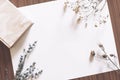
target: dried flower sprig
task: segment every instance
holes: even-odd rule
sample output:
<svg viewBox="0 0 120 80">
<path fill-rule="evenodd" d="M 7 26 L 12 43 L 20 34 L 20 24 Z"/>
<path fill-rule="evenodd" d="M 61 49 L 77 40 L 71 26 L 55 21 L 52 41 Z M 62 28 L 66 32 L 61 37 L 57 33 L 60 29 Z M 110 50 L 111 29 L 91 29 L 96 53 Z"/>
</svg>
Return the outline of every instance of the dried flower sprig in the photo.
<svg viewBox="0 0 120 80">
<path fill-rule="evenodd" d="M 90 53 L 90 62 L 92 62 L 94 58 L 95 56 L 96 58 L 96 54 L 100 56 L 99 57 L 103 59 L 108 60 L 116 67 L 116 69 L 120 70 L 116 63 L 115 64 L 113 60 L 112 62 L 112 59 L 110 57 L 116 58 L 116 55 L 114 54 L 107 54 L 106 50 L 105 52 L 105 46 L 104 48 L 103 44 L 98 44 L 98 47 L 102 50 L 104 54 L 101 55 L 94 52 L 96 51 L 92 50 Z"/>
<path fill-rule="evenodd" d="M 88 18 L 92 15 L 94 16 L 95 22 L 94 26 L 97 27 L 102 24 L 105 24 L 107 21 L 108 15 L 105 16 L 101 15 L 102 12 L 107 2 L 106 0 L 65 0 L 64 5 L 64 10 L 65 12 L 67 8 L 70 8 L 74 13 L 75 11 L 75 15 L 76 13 L 78 17 L 76 18 L 78 18 L 77 21 L 78 24 L 81 20 L 85 20 L 87 22 Z M 87 25 L 86 26 L 87 23 L 85 23 L 85 24 L 85 28 Z"/>
<path fill-rule="evenodd" d="M 31 66 L 24 71 L 23 70 L 25 63 L 26 59 L 31 53 L 34 49 L 36 45 L 37 41 L 36 40 L 33 44 L 29 44 L 29 46 L 27 50 L 25 49 L 23 49 L 23 51 L 24 55 L 20 57 L 19 63 L 18 66 L 18 70 L 17 68 L 16 73 L 14 79 L 15 80 L 27 80 L 35 78 L 36 78 L 44 71 L 40 70 L 40 72 L 38 69 L 38 72 L 35 72 L 36 69 L 35 64 L 36 64 L 34 61 L 32 65 L 29 65 Z"/>
<path fill-rule="evenodd" d="M 107 59 L 119 70 L 120 70 L 118 66 L 114 63 L 105 50 L 104 46 L 102 45 L 104 44 L 98 44 L 99 48 L 104 52 L 104 56 L 103 54 L 102 57 Z M 117 57 L 113 54 L 110 54 L 111 57 Z"/>
</svg>

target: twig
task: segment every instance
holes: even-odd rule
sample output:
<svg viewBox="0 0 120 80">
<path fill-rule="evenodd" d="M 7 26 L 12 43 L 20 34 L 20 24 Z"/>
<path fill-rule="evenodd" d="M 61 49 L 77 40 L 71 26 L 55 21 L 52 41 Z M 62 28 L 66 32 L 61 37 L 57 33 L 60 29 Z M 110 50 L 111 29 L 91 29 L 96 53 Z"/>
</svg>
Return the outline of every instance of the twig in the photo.
<svg viewBox="0 0 120 80">
<path fill-rule="evenodd" d="M 37 41 L 35 41 L 33 44 L 30 44 L 27 50 L 26 49 L 23 49 L 23 53 L 26 53 L 24 54 L 25 55 L 20 57 L 20 60 L 18 65 L 18 69 L 16 70 L 16 75 L 15 75 L 14 80 L 29 80 L 29 79 L 37 78 L 43 71 L 42 70 L 40 71 L 38 70 L 38 72 L 35 72 L 35 70 L 36 68 L 35 68 L 35 65 L 37 63 L 33 62 L 33 64 L 32 65 L 31 64 L 29 68 L 28 68 L 23 72 L 23 68 L 24 68 L 25 62 L 26 61 L 26 57 L 28 57 L 30 53 L 32 53 L 33 50 L 33 51 L 36 45 Z M 35 73 L 34 72 L 35 72 Z"/>
<path fill-rule="evenodd" d="M 97 45 L 99 46 L 101 50 L 105 53 L 105 56 L 106 54 L 108 59 L 119 71 L 120 69 L 119 68 L 111 59 L 107 54 L 103 45 L 101 44 Z"/>
</svg>

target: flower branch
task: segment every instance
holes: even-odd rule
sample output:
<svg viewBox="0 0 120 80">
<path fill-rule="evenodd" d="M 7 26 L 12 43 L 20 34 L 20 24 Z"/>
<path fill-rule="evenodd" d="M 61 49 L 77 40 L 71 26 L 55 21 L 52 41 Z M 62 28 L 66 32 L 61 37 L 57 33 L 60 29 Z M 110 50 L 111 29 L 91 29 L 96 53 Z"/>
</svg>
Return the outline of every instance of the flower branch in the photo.
<svg viewBox="0 0 120 80">
<path fill-rule="evenodd" d="M 76 13 L 78 17 L 77 22 L 78 24 L 81 20 L 85 20 L 86 21 L 85 26 L 86 27 L 87 22 L 88 18 L 92 15 L 94 16 L 95 22 L 94 27 L 98 27 L 99 25 L 104 24 L 108 21 L 105 20 L 108 18 L 108 15 L 105 16 L 101 15 L 101 13 L 105 7 L 105 6 L 107 2 L 106 0 L 71 0 L 73 1 L 69 0 L 66 0 L 64 3 L 64 13 L 68 7 L 69 8 L 74 12 L 75 12 L 75 15 Z M 99 17 L 98 19 L 96 18 Z M 97 24 L 98 23 L 100 24 Z"/>
<path fill-rule="evenodd" d="M 119 68 L 112 60 L 108 55 L 105 50 L 104 46 L 102 44 L 98 44 L 99 47 L 104 53 L 103 57 L 108 59 L 119 71 L 120 69 Z M 111 57 L 117 57 L 113 54 L 110 54 Z"/>
<path fill-rule="evenodd" d="M 102 51 L 104 54 L 100 55 L 100 53 L 98 53 L 99 57 L 102 59 L 108 60 L 114 65 L 117 70 L 120 70 L 119 67 L 120 66 L 116 66 L 118 65 L 111 59 L 111 57 L 115 58 L 117 57 L 113 54 L 109 54 L 109 56 L 107 52 L 106 52 L 104 47 L 103 44 L 98 44 L 98 46 Z M 96 52 L 93 50 L 92 52 L 91 50 L 90 57 L 90 62 L 92 62 L 94 58 L 95 57 L 99 58 L 96 56 Z"/>
<path fill-rule="evenodd" d="M 36 69 L 35 64 L 37 63 L 33 62 L 32 65 L 29 65 L 31 66 L 24 71 L 23 70 L 25 63 L 27 57 L 31 54 L 34 49 L 36 45 L 37 41 L 36 41 L 32 44 L 30 44 L 27 50 L 25 49 L 23 49 L 23 51 L 24 55 L 20 57 L 20 58 L 17 70 L 16 69 L 16 73 L 14 79 L 15 80 L 27 80 L 35 78 L 35 79 L 44 71 L 40 70 L 41 71 L 37 70 L 39 72 L 35 72 Z"/>
</svg>

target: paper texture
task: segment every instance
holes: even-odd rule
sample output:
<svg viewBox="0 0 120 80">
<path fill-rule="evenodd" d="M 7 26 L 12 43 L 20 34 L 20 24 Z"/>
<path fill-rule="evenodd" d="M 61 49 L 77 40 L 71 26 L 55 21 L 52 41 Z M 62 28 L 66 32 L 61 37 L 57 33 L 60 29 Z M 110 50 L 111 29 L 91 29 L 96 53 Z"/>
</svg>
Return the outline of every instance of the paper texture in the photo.
<svg viewBox="0 0 120 80">
<path fill-rule="evenodd" d="M 32 24 L 32 22 L 24 17 L 17 9 L 14 5 L 7 0 L 0 0 L 0 39 L 5 45 L 6 43 L 6 46 L 10 48 L 10 47 L 14 46 L 13 45 L 20 37 Z"/>
</svg>

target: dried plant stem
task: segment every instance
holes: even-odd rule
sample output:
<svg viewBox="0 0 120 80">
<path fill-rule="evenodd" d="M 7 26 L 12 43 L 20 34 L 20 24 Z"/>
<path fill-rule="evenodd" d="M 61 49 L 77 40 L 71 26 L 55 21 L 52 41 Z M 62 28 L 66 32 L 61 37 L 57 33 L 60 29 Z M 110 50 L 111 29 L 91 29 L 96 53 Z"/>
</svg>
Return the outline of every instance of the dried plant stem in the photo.
<svg viewBox="0 0 120 80">
<path fill-rule="evenodd" d="M 102 11 L 103 10 L 107 2 L 107 0 L 105 0 L 105 1 L 101 9 L 99 10 Z"/>
<path fill-rule="evenodd" d="M 106 52 L 104 47 L 103 44 L 98 44 L 99 48 L 104 52 L 107 57 L 106 57 L 117 69 L 118 70 L 120 70 L 118 66 L 117 67 L 117 63 L 116 65 L 112 60 L 107 54 L 107 52 Z M 113 56 L 115 56 L 114 54 Z M 118 71 L 116 71 L 116 72 L 117 72 Z"/>
<path fill-rule="evenodd" d="M 120 70 L 118 66 L 113 62 L 109 56 L 107 56 L 108 60 L 119 70 Z M 103 52 L 107 55 L 106 51 L 104 49 Z"/>
<path fill-rule="evenodd" d="M 33 44 L 29 44 L 29 45 L 28 49 L 23 49 L 23 53 L 26 53 L 22 56 L 21 56 L 19 61 L 18 68 L 16 71 L 16 73 L 14 79 L 15 80 L 29 80 L 36 79 L 38 76 L 39 78 L 39 76 L 43 71 L 44 70 L 40 70 L 40 71 L 36 69 L 35 64 L 37 63 L 33 62 L 32 66 L 31 64 L 30 67 L 28 67 L 24 72 L 23 70 L 25 63 L 27 57 L 31 54 L 34 49 L 36 45 L 37 41 L 36 40 Z M 37 71 L 36 72 L 36 70 L 37 70 Z"/>
</svg>

